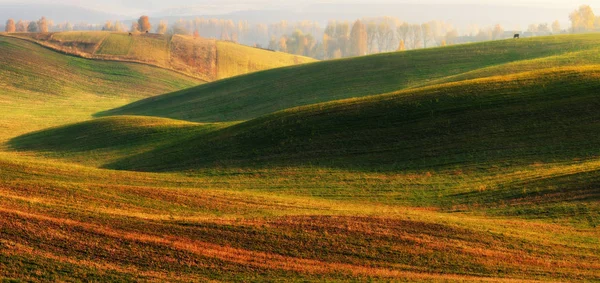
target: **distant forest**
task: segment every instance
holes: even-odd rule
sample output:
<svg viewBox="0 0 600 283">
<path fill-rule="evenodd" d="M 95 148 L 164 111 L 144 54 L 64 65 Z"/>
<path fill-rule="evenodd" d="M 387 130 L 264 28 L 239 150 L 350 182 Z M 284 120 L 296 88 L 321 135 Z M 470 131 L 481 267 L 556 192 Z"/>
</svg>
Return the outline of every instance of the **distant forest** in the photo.
<svg viewBox="0 0 600 283">
<path fill-rule="evenodd" d="M 580 33 L 600 30 L 600 17 L 595 16 L 591 6 L 583 5 L 569 15 L 571 26 L 563 28 L 558 20 L 551 23 L 541 23 L 531 24 L 525 31 L 507 30 L 500 25 L 486 27 L 472 26 L 461 32 L 451 24 L 441 21 L 433 21 L 422 23 L 408 23 L 393 17 L 363 18 L 353 22 L 331 20 L 324 27 L 318 22 L 306 21 L 291 23 L 285 21 L 269 24 L 250 24 L 245 21 L 234 22 L 230 20 L 198 18 L 191 20 L 179 20 L 173 23 L 162 21 L 152 22 L 149 17 L 144 16 L 128 25 L 118 22 L 108 22 L 101 24 L 75 23 L 56 23 L 44 17 L 37 21 L 7 20 L 4 29 L 6 33 L 77 31 L 85 31 L 148 32 L 162 34 L 177 34 L 222 40 L 299 55 L 320 59 L 333 59 L 396 51 L 400 51 L 450 45 L 512 38 L 514 34 L 519 34 L 523 37 L 539 36 L 563 33 Z"/>
</svg>

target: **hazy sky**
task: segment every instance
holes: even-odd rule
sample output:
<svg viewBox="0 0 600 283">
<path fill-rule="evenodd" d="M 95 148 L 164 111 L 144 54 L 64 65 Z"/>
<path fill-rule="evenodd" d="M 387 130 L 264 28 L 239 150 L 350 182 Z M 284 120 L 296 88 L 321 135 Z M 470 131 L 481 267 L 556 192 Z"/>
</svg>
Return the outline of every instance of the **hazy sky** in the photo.
<svg viewBox="0 0 600 283">
<path fill-rule="evenodd" d="M 140 13 L 156 13 L 162 11 L 173 9 L 179 9 L 187 7 L 193 7 L 193 10 L 202 10 L 207 12 L 204 14 L 226 13 L 240 10 L 261 9 L 288 9 L 301 10 L 303 5 L 318 3 L 339 3 L 341 4 L 350 2 L 359 3 L 367 3 L 373 5 L 377 3 L 398 3 L 402 2 L 413 3 L 473 4 L 484 5 L 489 5 L 540 6 L 569 9 L 573 9 L 582 4 L 587 4 L 600 8 L 600 0 L 589 0 L 585 1 L 575 0 L 406 0 L 402 1 L 394 0 L 377 0 L 373 1 L 365 0 L 292 0 L 202 0 L 112 0 L 88 0 L 84 1 L 76 0 L 23 0 L 17 2 L 20 3 L 26 2 L 33 3 L 57 3 L 81 6 L 122 15 L 136 15 Z M 15 0 L 0 0 L 0 3 L 17 3 Z"/>
</svg>

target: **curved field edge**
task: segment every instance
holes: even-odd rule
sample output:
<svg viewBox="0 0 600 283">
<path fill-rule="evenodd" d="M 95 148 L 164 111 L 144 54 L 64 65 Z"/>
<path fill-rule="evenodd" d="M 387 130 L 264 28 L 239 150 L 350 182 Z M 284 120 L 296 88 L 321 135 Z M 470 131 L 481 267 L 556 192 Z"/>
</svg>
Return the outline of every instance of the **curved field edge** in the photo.
<svg viewBox="0 0 600 283">
<path fill-rule="evenodd" d="M 60 32 L 58 33 L 32 33 L 0 34 L 2 36 L 17 38 L 30 41 L 47 48 L 66 54 L 94 60 L 127 62 L 145 64 L 166 69 L 206 81 L 213 81 L 223 78 L 245 74 L 251 72 L 297 64 L 316 62 L 314 59 L 279 52 L 275 52 L 232 43 L 190 37 L 181 35 L 167 36 L 155 34 L 135 34 L 130 36 L 126 33 L 104 32 Z"/>
<path fill-rule="evenodd" d="M 600 35 L 585 35 L 544 37 L 517 41 L 511 40 L 461 45 L 405 52 L 389 53 L 363 57 L 321 62 L 260 72 L 219 81 L 193 88 L 143 100 L 112 110 L 96 114 L 96 116 L 125 115 L 154 116 L 201 122 L 238 121 L 252 119 L 289 108 L 343 99 L 369 96 L 442 83 L 452 80 L 474 79 L 476 77 L 467 75 L 471 72 L 486 76 L 506 74 L 505 68 L 510 69 L 511 73 L 535 70 L 535 60 L 546 60 L 548 66 L 562 67 L 583 64 L 598 64 L 597 56 L 587 56 L 597 51 Z M 526 64 L 527 60 L 531 60 L 532 64 Z"/>
</svg>

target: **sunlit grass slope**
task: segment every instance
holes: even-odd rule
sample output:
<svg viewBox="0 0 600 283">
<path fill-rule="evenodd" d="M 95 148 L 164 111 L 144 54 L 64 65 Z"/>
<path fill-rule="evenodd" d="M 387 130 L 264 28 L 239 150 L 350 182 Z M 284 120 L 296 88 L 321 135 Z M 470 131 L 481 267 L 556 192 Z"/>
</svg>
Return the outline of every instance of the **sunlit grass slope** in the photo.
<svg viewBox="0 0 600 283">
<path fill-rule="evenodd" d="M 14 34 L 16 36 L 33 40 L 48 47 L 64 52 L 88 58 L 130 61 L 150 64 L 174 70 L 208 81 L 240 75 L 262 70 L 317 61 L 316 60 L 304 57 L 245 46 L 233 43 L 178 35 L 171 36 L 167 35 L 136 33 L 131 36 L 127 33 L 107 32 L 61 32 L 40 34 L 38 33 Z"/>
<path fill-rule="evenodd" d="M 5 37 L 0 37 L 0 113 L 0 140 L 35 130 L 91 118 L 90 113 L 104 109 L 108 109 L 143 98 L 197 85 L 203 82 L 168 70 L 139 64 L 116 62 L 105 62 L 85 59 L 64 55 L 44 48 L 24 40 Z"/>
<path fill-rule="evenodd" d="M 503 70 L 472 69 L 486 75 L 435 78 L 424 75 L 407 90 L 395 89 L 393 93 L 306 106 L 268 114 L 240 124 L 199 123 L 137 116 L 108 117 L 90 121 L 90 114 L 159 93 L 138 83 L 153 80 L 159 90 L 178 87 L 164 83 L 153 73 L 170 82 L 181 78 L 173 73 L 134 64 L 96 65 L 25 44 L 16 47 L 32 51 L 18 55 L 32 57 L 38 65 L 20 59 L 0 67 L 6 73 L 21 70 L 9 80 L 1 80 L 0 109 L 0 281 L 53 282 L 89 281 L 108 282 L 149 281 L 156 282 L 263 281 L 442 282 L 600 282 L 600 159 L 597 154 L 599 68 L 584 60 L 575 67 L 563 63 L 535 68 L 534 62 L 518 61 L 526 66 L 509 68 L 517 74 L 508 74 Z M 47 71 L 74 76 L 68 91 L 45 92 L 35 66 L 67 59 L 69 69 L 59 65 Z M 155 173 L 101 169 L 97 166 L 145 170 L 176 171 Z M 131 70 L 108 75 L 114 66 L 128 66 Z M 335 90 L 315 77 L 313 89 L 318 90 L 320 84 Z M 88 81 L 76 78 L 83 71 Z M 542 51 L 543 41 L 534 41 Z M 53 82 L 53 76 L 41 81 Z"/>
<path fill-rule="evenodd" d="M 460 189 L 451 187 L 464 183 L 462 190 L 477 192 L 468 182 L 503 183 L 505 179 L 528 181 L 521 171 L 496 171 L 494 179 L 465 175 L 355 173 L 350 171 L 302 169 L 286 169 L 279 171 L 222 171 L 192 176 L 111 171 L 0 154 L 0 232 L 0 276 L 36 281 L 87 280 L 109 281 L 148 280 L 185 282 L 210 280 L 259 281 L 279 280 L 306 281 L 352 280 L 357 281 L 500 281 L 553 280 L 570 281 L 599 279 L 599 231 L 584 224 L 577 228 L 568 223 L 561 224 L 487 215 L 479 211 L 481 203 L 459 206 L 462 212 L 441 211 L 432 204 L 419 204 L 419 200 L 451 199 Z M 583 170 L 574 166 L 549 170 L 546 165 L 541 165 L 536 175 L 527 175 L 538 183 L 550 176 Z M 583 215 L 587 205 L 574 206 L 576 214 Z M 500 189 L 490 186 L 488 196 Z"/>
<path fill-rule="evenodd" d="M 137 102 L 99 115 L 136 115 L 157 116 L 204 122 L 246 120 L 293 107 L 347 98 L 359 97 L 386 93 L 412 87 L 436 84 L 443 80 L 461 80 L 451 77 L 476 72 L 483 77 L 510 72 L 528 71 L 543 66 L 563 66 L 561 62 L 577 65 L 598 63 L 598 55 L 588 56 L 597 52 L 600 41 L 600 34 L 591 35 L 562 36 L 500 41 L 377 55 L 365 57 L 316 63 L 307 65 L 267 71 L 216 82 L 198 87 Z M 523 62 L 537 59 L 552 63 L 539 64 L 535 61 Z"/>
<path fill-rule="evenodd" d="M 541 71 L 466 81 L 411 90 L 385 95 L 313 105 L 289 110 L 266 116 L 191 140 L 116 163 L 111 168 L 147 170 L 176 170 L 232 164 L 246 166 L 271 164 L 278 165 L 310 165 L 373 169 L 397 169 L 434 168 L 438 166 L 493 166 L 504 163 L 524 164 L 537 161 L 568 160 L 575 158 L 597 157 L 600 138 L 596 133 L 600 130 L 600 96 L 595 92 L 600 86 L 600 67 L 566 67 L 558 70 Z"/>
</svg>

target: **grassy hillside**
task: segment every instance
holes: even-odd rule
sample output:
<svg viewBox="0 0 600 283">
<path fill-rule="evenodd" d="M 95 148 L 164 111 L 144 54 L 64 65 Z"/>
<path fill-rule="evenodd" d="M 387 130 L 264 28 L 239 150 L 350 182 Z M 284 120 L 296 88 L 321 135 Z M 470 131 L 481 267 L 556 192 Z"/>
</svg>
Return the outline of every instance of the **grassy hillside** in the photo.
<svg viewBox="0 0 600 283">
<path fill-rule="evenodd" d="M 15 36 L 32 40 L 48 47 L 64 52 L 88 58 L 117 60 L 139 62 L 179 71 L 206 81 L 211 81 L 268 69 L 311 62 L 315 60 L 279 52 L 274 52 L 231 43 L 179 35 L 174 36 L 154 34 L 135 34 L 131 36 L 127 33 L 105 32 L 61 32 L 44 34 L 36 33 L 12 34 Z"/>
<path fill-rule="evenodd" d="M 598 56 L 587 56 L 597 52 L 600 41 L 600 34 L 563 36 L 500 41 L 378 55 L 351 59 L 323 62 L 302 66 L 267 71 L 221 81 L 178 92 L 140 101 L 99 115 L 135 115 L 156 116 L 203 122 L 247 120 L 288 108 L 335 100 L 387 93 L 407 88 L 438 84 L 440 80 L 453 81 L 460 80 L 461 76 L 468 78 L 469 72 L 476 72 L 469 78 L 532 70 L 546 65 L 553 66 L 592 64 L 598 64 Z M 554 63 L 540 64 L 537 60 Z"/>
<path fill-rule="evenodd" d="M 247 281 L 474 282 L 600 282 L 600 160 L 597 155 L 599 67 L 577 55 L 578 64 L 548 62 L 541 70 L 528 60 L 489 65 L 493 54 L 478 69 L 474 62 L 463 77 L 444 77 L 432 67 L 428 74 L 406 73 L 416 80 L 396 82 L 411 88 L 380 95 L 318 104 L 283 110 L 241 123 L 200 123 L 152 117 L 124 116 L 90 120 L 93 113 L 156 94 L 158 90 L 177 91 L 175 80 L 185 85 L 187 77 L 144 65 L 91 61 L 61 55 L 23 41 L 8 39 L 0 50 L 16 45 L 0 66 L 10 80 L 0 80 L 0 100 L 0 280 L 37 282 L 60 281 L 95 281 L 104 282 L 155 281 L 162 282 Z M 353 79 L 330 77 L 304 81 L 316 94 L 337 90 L 326 81 L 358 81 L 369 73 L 353 70 Z M 227 82 L 249 82 L 244 92 L 235 84 L 235 92 L 252 94 L 271 88 L 268 77 L 256 82 L 240 76 Z M 542 53 L 559 52 L 556 40 L 549 38 L 519 48 Z M 266 103 L 259 99 L 245 100 L 241 95 L 235 99 L 247 102 L 235 111 L 252 118 L 259 113 L 252 105 Z M 347 64 L 380 60 L 380 56 L 333 62 Z M 99 167 L 170 171 L 161 173 L 110 170 Z M 57 84 L 54 76 L 42 77 L 45 72 L 73 77 Z M 370 87 L 384 94 L 394 83 Z M 212 105 L 195 103 L 198 113 Z M 513 66 L 514 74 L 505 74 L 502 66 Z M 410 52 L 396 56 L 426 56 L 418 52 Z M 282 71 L 312 69 L 316 64 Z M 36 66 L 53 66 L 39 74 Z M 51 91 L 65 83 L 69 90 Z M 498 42 L 483 46 L 491 47 L 512 43 Z M 144 80 L 156 84 L 146 89 Z M 358 83 L 346 89 L 361 88 Z"/>
<path fill-rule="evenodd" d="M 197 85 L 202 81 L 178 74 L 164 69 L 138 64 L 89 60 L 60 54 L 24 40 L 5 37 L 0 37 L 0 110 L 0 141 L 34 130 L 90 119 L 90 113 L 111 108 L 143 98 Z"/>
<path fill-rule="evenodd" d="M 557 70 L 541 71 L 440 85 L 379 96 L 314 105 L 288 110 L 253 120 L 209 135 L 187 141 L 115 163 L 110 168 L 148 170 L 176 170 L 227 165 L 231 166 L 280 165 L 304 165 L 372 169 L 395 169 L 434 168 L 441 165 L 462 167 L 489 164 L 490 166 L 505 162 L 522 165 L 537 161 L 568 160 L 579 158 L 597 157 L 600 140 L 595 133 L 600 130 L 600 112 L 596 111 L 600 106 L 600 97 L 593 91 L 599 87 L 600 67 L 567 67 Z"/>
</svg>

